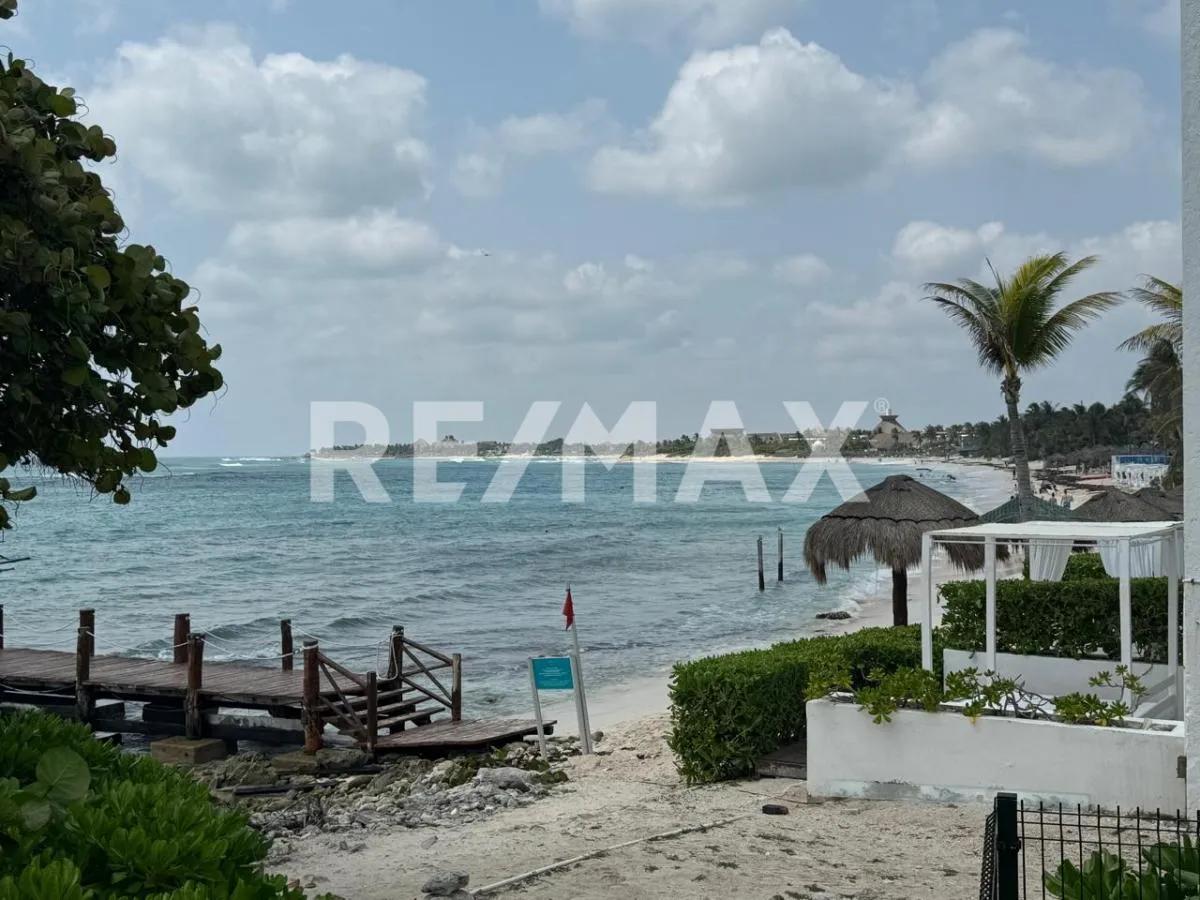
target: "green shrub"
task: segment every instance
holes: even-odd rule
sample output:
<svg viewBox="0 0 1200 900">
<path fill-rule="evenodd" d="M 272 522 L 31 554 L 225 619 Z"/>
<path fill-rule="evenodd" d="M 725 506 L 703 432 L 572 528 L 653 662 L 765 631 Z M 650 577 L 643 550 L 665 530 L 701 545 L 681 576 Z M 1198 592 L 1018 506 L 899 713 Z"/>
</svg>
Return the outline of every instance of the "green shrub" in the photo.
<svg viewBox="0 0 1200 900">
<path fill-rule="evenodd" d="M 758 758 L 805 736 L 805 705 L 811 684 L 842 684 L 855 689 L 870 684 L 870 674 L 921 665 L 919 625 L 902 628 L 870 628 L 839 636 L 822 636 L 777 644 L 771 647 L 699 659 L 675 665 L 671 684 L 672 730 L 669 742 L 681 772 L 690 783 L 719 781 L 751 774 Z M 940 651 L 934 653 L 940 667 Z"/>
<path fill-rule="evenodd" d="M 0 838 L 0 899 L 50 897 L 108 898 L 161 897 L 256 900 L 303 898 L 302 892 L 288 889 L 284 877 L 263 875 L 261 868 L 268 846 L 265 839 L 249 827 L 243 815 L 214 807 L 206 788 L 185 774 L 146 758 L 129 755 L 94 740 L 86 728 L 39 712 L 0 716 L 0 783 L 27 785 L 54 776 L 44 761 L 69 750 L 81 757 L 89 769 L 90 785 L 59 814 L 37 828 L 17 826 L 0 810 Z"/>
<path fill-rule="evenodd" d="M 996 614 L 997 649 L 1003 652 L 1076 658 L 1098 656 L 1120 659 L 1120 638 L 1119 583 L 1114 578 L 1050 582 L 1007 580 L 997 581 Z M 940 589 L 944 610 L 940 631 L 947 646 L 967 650 L 984 650 L 986 589 L 983 581 L 962 581 L 943 584 Z M 1166 660 L 1167 616 L 1166 578 L 1144 578 L 1131 581 L 1132 637 L 1138 659 L 1159 663 Z"/>
<path fill-rule="evenodd" d="M 1062 577 L 1062 581 L 1095 580 L 1103 580 L 1110 578 L 1105 569 L 1100 554 L 1092 552 L 1077 552 L 1070 555 Z"/>
</svg>

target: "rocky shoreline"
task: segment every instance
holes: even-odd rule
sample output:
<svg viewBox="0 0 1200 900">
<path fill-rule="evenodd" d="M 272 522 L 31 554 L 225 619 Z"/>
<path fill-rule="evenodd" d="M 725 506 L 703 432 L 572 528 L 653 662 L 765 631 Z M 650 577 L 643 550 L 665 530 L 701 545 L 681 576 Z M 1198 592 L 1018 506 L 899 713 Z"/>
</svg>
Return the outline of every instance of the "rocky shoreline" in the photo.
<svg viewBox="0 0 1200 900">
<path fill-rule="evenodd" d="M 563 764 L 581 752 L 577 737 L 550 738 L 546 759 L 533 744 L 513 743 L 487 754 L 471 754 L 438 759 L 399 757 L 373 764 L 365 753 L 352 749 L 325 749 L 308 758 L 288 753 L 273 757 L 257 752 L 244 753 L 192 769 L 192 776 L 208 786 L 217 802 L 243 811 L 254 828 L 273 841 L 268 859 L 274 867 L 291 859 L 294 844 L 322 835 L 337 835 L 339 851 L 352 854 L 365 848 L 364 838 L 400 829 L 436 828 L 477 822 L 501 811 L 533 804 L 570 779 Z M 468 896 L 459 888 L 441 895 L 439 886 L 451 884 L 456 873 L 436 873 L 430 880 L 431 896 Z M 313 873 L 294 879 L 298 887 L 319 888 L 322 877 Z M 430 846 L 438 840 L 435 834 L 426 839 Z"/>
</svg>

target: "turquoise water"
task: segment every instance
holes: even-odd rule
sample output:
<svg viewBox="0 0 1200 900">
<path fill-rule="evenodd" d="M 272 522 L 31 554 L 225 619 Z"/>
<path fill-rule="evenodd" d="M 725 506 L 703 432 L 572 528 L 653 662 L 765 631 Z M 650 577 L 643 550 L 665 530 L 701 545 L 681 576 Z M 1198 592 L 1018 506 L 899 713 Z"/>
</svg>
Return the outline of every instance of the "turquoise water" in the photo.
<svg viewBox="0 0 1200 900">
<path fill-rule="evenodd" d="M 191 612 L 194 629 L 209 632 L 211 658 L 257 657 L 267 666 L 278 652 L 279 617 L 291 617 L 298 629 L 320 637 L 331 655 L 363 670 L 383 666 L 381 641 L 394 623 L 434 648 L 463 653 L 466 712 L 518 711 L 528 706 L 525 658 L 567 649 L 560 611 L 566 583 L 571 582 L 590 685 L 601 688 L 660 673 L 677 660 L 728 648 L 762 644 L 811 632 L 816 612 L 849 606 L 875 589 L 877 573 L 871 562 L 818 588 L 802 563 L 805 526 L 841 501 L 827 477 L 804 505 L 778 502 L 799 471 L 796 463 L 774 462 L 759 466 L 775 503 L 747 503 L 738 483 L 708 484 L 698 504 L 673 503 L 683 465 L 658 465 L 659 503 L 633 504 L 632 466 L 587 463 L 586 502 L 561 503 L 561 463 L 532 462 L 509 504 L 479 503 L 497 462 L 441 462 L 438 478 L 468 484 L 461 501 L 451 504 L 413 503 L 409 461 L 381 461 L 374 468 L 394 502 L 366 504 L 343 474 L 338 476 L 334 503 L 309 502 L 309 463 L 296 459 L 175 459 L 133 485 L 134 502 L 122 508 L 63 481 L 35 479 L 40 497 L 20 508 L 0 554 L 33 557 L 0 576 L 8 642 L 24 646 L 73 646 L 76 608 L 96 607 L 98 651 L 153 655 L 168 652 L 174 612 Z M 955 467 L 953 481 L 940 470 L 924 474 L 931 484 L 979 510 L 1007 498 L 1007 479 L 992 470 Z M 912 470 L 903 466 L 854 464 L 863 487 L 896 472 Z M 767 591 L 756 590 L 755 537 L 766 537 Z M 774 581 L 776 527 L 785 534 L 785 582 Z M 706 473 L 731 475 L 740 464 L 707 463 Z"/>
</svg>

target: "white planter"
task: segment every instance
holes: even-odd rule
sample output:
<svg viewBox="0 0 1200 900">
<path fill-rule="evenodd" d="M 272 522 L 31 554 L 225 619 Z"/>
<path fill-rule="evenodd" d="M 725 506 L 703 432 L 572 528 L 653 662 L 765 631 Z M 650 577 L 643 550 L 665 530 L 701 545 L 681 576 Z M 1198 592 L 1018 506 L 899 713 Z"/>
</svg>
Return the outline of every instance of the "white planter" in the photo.
<svg viewBox="0 0 1200 900">
<path fill-rule="evenodd" d="M 1105 670 L 1115 676 L 1115 669 L 1121 663 L 1110 660 L 1060 658 L 1055 657 L 996 653 L 996 670 L 999 675 L 1016 679 L 1028 690 L 1047 696 L 1061 695 L 1074 692 L 1093 693 L 1105 700 L 1116 699 L 1120 694 L 1120 688 L 1090 687 L 1087 680 Z M 949 673 L 968 668 L 974 668 L 983 671 L 987 669 L 985 654 L 981 651 L 947 649 L 943 651 L 944 673 Z M 1165 664 L 1135 662 L 1131 666 L 1132 673 L 1141 679 L 1145 687 L 1150 687 L 1166 678 L 1170 671 Z"/>
<path fill-rule="evenodd" d="M 877 724 L 854 703 L 822 699 L 807 702 L 808 788 L 810 796 L 882 799 L 917 798 L 945 802 L 988 800 L 1000 791 L 1011 791 L 1028 800 L 1090 806 L 1174 810 L 1185 807 L 1185 781 L 1177 776 L 1177 759 L 1184 754 L 1183 726 L 1179 722 L 1144 723 L 1154 729 L 1114 728 L 989 716 L 973 720 L 952 709 L 935 712 L 902 709 L 892 713 L 891 722 Z"/>
</svg>

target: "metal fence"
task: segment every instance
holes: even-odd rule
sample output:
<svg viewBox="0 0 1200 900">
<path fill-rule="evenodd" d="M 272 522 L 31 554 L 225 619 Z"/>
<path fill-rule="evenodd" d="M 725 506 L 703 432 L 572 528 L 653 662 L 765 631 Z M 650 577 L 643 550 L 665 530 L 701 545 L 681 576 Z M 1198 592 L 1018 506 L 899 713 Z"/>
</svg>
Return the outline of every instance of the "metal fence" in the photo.
<svg viewBox="0 0 1200 900">
<path fill-rule="evenodd" d="M 985 825 L 980 884 L 980 900 L 1162 900 L 1166 898 L 1200 898 L 1200 811 L 1196 818 L 1141 809 L 1105 811 L 1078 806 L 1031 804 L 1018 800 L 1015 794 L 999 794 Z"/>
</svg>

